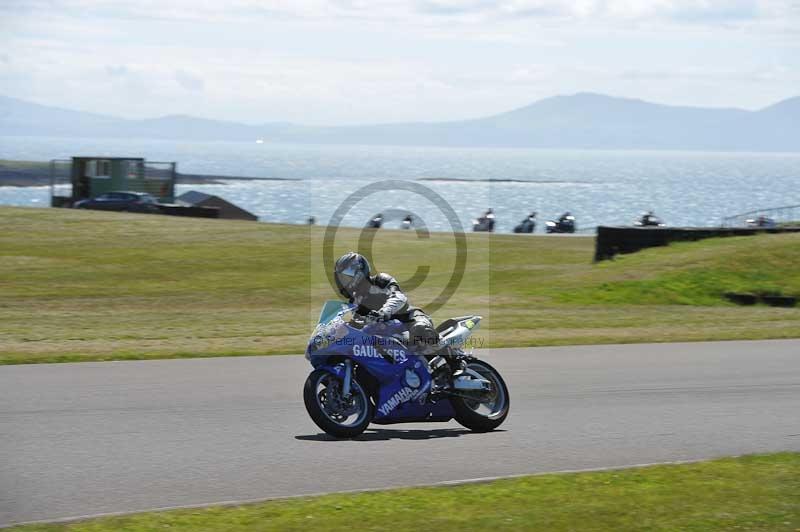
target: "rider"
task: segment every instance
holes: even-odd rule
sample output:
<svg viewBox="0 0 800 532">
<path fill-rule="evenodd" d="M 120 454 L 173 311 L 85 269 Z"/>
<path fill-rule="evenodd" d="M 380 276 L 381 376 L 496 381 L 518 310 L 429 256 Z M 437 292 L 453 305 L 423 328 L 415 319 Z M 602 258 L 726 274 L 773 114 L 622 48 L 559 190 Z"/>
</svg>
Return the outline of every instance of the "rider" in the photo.
<svg viewBox="0 0 800 532">
<path fill-rule="evenodd" d="M 533 232 L 535 226 L 537 213 L 536 211 L 532 211 L 520 224 L 521 228 L 526 231 Z"/>
<path fill-rule="evenodd" d="M 432 321 L 423 311 L 410 305 L 407 297 L 401 290 L 396 280 L 390 274 L 382 273 L 372 276 L 370 265 L 365 257 L 355 252 L 349 252 L 338 259 L 335 264 L 334 274 L 338 290 L 349 302 L 358 305 L 357 313 L 377 321 L 387 321 L 391 319 L 397 319 L 406 324 L 409 334 L 409 341 L 415 353 L 425 355 L 432 355 L 441 349 L 439 333 L 434 329 Z"/>
<path fill-rule="evenodd" d="M 496 218 L 492 208 L 489 208 L 478 220 L 481 224 L 485 224 L 489 232 L 494 232 L 495 218 Z"/>
</svg>

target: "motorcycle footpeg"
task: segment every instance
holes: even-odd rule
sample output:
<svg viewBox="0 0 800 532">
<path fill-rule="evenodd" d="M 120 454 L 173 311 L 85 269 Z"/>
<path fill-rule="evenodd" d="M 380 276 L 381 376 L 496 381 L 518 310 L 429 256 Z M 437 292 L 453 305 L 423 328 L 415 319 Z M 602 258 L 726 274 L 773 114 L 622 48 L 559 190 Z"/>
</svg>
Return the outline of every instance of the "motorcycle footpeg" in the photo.
<svg viewBox="0 0 800 532">
<path fill-rule="evenodd" d="M 444 367 L 447 363 L 443 356 L 439 355 L 434 356 L 429 362 L 429 366 L 433 374 L 438 370 Z"/>
</svg>

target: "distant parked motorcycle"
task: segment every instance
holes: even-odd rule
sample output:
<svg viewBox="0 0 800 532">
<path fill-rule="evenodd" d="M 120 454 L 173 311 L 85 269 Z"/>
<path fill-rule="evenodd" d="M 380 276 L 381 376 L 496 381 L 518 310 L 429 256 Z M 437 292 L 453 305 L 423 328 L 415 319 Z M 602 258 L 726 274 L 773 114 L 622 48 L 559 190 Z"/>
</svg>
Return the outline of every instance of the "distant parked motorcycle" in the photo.
<svg viewBox="0 0 800 532">
<path fill-rule="evenodd" d="M 759 216 L 754 219 L 750 219 L 746 220 L 746 224 L 750 227 L 767 228 L 773 228 L 777 226 L 777 224 L 775 220 L 766 216 Z"/>
<path fill-rule="evenodd" d="M 537 214 L 538 213 L 534 212 L 520 222 L 514 229 L 514 233 L 534 233 L 536 225 L 536 218 Z"/>
<path fill-rule="evenodd" d="M 640 219 L 635 222 L 634 225 L 640 227 L 664 227 L 665 225 L 662 220 L 658 217 L 654 215 L 653 210 L 643 214 Z"/>
<path fill-rule="evenodd" d="M 383 223 L 383 217 L 382 213 L 378 213 L 376 216 L 371 219 L 370 220 L 367 225 L 368 228 L 372 228 L 377 229 L 381 228 L 381 227 Z"/>
<path fill-rule="evenodd" d="M 567 212 L 560 217 L 557 221 L 550 220 L 545 223 L 546 233 L 573 233 L 577 230 L 575 217 L 571 215 L 571 213 Z"/>
<path fill-rule="evenodd" d="M 491 208 L 484 213 L 484 215 L 474 220 L 473 221 L 473 231 L 478 232 L 493 232 L 495 227 L 495 216 Z"/>
<path fill-rule="evenodd" d="M 312 334 L 306 352 L 306 358 L 314 368 L 306 380 L 303 395 L 307 412 L 318 427 L 336 438 L 352 438 L 362 433 L 370 423 L 385 424 L 408 422 L 446 422 L 453 418 L 468 429 L 477 432 L 488 432 L 501 425 L 509 413 L 510 401 L 508 389 L 496 369 L 463 350 L 466 341 L 479 325 L 481 316 L 464 316 L 446 320 L 436 327 L 446 348 L 436 356 L 424 357 L 413 353 L 402 339 L 406 326 L 398 320 L 378 323 L 356 313 L 358 306 L 329 300 L 323 307 L 318 324 Z"/>
</svg>

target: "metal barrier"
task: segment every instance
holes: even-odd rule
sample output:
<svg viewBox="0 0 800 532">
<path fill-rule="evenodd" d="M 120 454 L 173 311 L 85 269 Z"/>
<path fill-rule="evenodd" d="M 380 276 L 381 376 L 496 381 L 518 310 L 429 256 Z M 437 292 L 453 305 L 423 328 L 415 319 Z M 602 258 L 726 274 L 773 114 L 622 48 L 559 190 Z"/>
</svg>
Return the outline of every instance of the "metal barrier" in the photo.
<svg viewBox="0 0 800 532">
<path fill-rule="evenodd" d="M 146 192 L 158 198 L 168 198 L 167 201 L 174 201 L 175 193 L 174 187 L 176 180 L 176 162 L 146 161 L 142 169 L 142 192 Z"/>
<path fill-rule="evenodd" d="M 54 159 L 50 161 L 49 169 L 51 206 L 56 207 L 71 206 L 73 191 L 71 172 L 72 161 L 69 159 Z"/>
<path fill-rule="evenodd" d="M 771 219 L 776 225 L 796 226 L 800 226 L 800 205 L 788 206 L 755 210 L 726 217 L 722 221 L 722 227 L 740 227 L 757 226 L 759 219 Z"/>
</svg>

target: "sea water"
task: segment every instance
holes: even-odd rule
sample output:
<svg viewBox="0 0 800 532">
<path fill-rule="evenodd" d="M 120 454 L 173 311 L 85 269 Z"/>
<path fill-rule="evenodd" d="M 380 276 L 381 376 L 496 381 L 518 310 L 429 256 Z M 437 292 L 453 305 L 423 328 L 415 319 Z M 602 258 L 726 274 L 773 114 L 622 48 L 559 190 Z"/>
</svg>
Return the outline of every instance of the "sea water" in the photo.
<svg viewBox="0 0 800 532">
<path fill-rule="evenodd" d="M 652 210 L 672 226 L 719 226 L 723 217 L 751 210 L 800 204 L 800 154 L 770 153 L 714 153 L 702 152 L 497 149 L 328 145 L 298 145 L 246 142 L 189 142 L 157 140 L 23 137 L 0 136 L 0 159 L 44 161 L 78 155 L 132 156 L 155 161 L 176 161 L 181 173 L 274 178 L 262 181 L 231 180 L 217 185 L 178 185 L 178 192 L 197 190 L 221 196 L 269 222 L 304 223 L 311 215 L 322 225 L 338 213 L 342 225 L 361 226 L 379 211 L 388 217 L 387 227 L 400 227 L 400 219 L 408 213 L 431 230 L 470 229 L 472 219 L 492 207 L 497 215 L 497 231 L 507 232 L 534 210 L 542 221 L 569 211 L 576 216 L 579 228 L 632 223 L 643 211 Z M 49 187 L 0 187 L 0 204 L 43 207 L 49 204 Z"/>
</svg>

